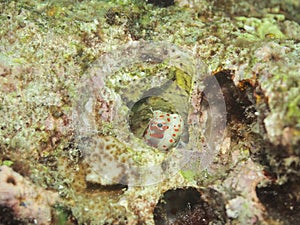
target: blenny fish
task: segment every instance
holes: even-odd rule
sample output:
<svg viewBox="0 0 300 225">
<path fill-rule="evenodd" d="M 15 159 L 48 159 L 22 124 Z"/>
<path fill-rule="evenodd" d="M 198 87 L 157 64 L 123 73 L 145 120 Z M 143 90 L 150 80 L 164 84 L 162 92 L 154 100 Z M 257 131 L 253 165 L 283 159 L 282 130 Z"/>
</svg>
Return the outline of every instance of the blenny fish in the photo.
<svg viewBox="0 0 300 225">
<path fill-rule="evenodd" d="M 180 115 L 176 114 L 172 114 L 160 111 L 161 110 L 154 110 L 153 113 L 153 118 L 151 118 L 143 136 L 144 139 L 147 144 L 160 150 L 166 151 L 173 147 L 177 145 L 178 142 L 183 131 L 184 124 L 182 119 Z"/>
</svg>

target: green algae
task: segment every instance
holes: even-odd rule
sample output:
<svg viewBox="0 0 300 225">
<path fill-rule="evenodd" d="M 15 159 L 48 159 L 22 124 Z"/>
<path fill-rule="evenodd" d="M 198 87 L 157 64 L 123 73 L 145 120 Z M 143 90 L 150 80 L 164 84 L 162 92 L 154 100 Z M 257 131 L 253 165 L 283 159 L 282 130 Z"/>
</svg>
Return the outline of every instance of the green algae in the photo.
<svg viewBox="0 0 300 225">
<path fill-rule="evenodd" d="M 10 160 L 6 160 L 2 161 L 1 165 L 4 165 L 10 167 L 12 166 L 14 162 Z"/>
</svg>

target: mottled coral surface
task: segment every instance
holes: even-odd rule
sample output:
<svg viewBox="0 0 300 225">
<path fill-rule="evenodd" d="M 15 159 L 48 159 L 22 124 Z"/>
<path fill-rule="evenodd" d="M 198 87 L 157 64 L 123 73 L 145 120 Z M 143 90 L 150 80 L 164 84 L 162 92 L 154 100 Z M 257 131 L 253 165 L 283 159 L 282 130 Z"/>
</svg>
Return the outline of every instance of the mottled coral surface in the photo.
<svg viewBox="0 0 300 225">
<path fill-rule="evenodd" d="M 300 42 L 300 6 L 297 0 L 249 1 L 195 1 L 183 0 L 158 2 L 137 0 L 91 1 L 0 1 L 0 85 L 0 218 L 4 224 L 169 224 L 256 224 L 299 224 L 300 130 Z M 193 163 L 185 163 L 182 167 L 163 160 L 166 154 L 146 146 L 140 137 L 151 116 L 151 109 L 158 110 L 168 110 L 172 113 L 187 108 L 182 115 L 185 120 L 186 130 L 182 137 L 183 142 L 178 148 L 191 144 L 186 140 L 194 140 L 199 151 L 188 155 Z M 139 55 L 143 64 L 130 65 L 132 52 L 123 47 L 145 42 L 166 43 L 184 50 L 201 63 L 200 67 L 195 67 L 195 62 L 186 59 L 185 53 L 180 53 L 180 57 L 170 59 L 159 52 Z M 129 162 L 139 166 L 160 161 L 159 168 L 152 173 L 132 172 L 130 176 L 121 168 L 116 176 L 114 166 L 104 159 L 105 166 L 101 166 L 98 159 L 104 156 L 123 164 Z M 214 141 L 212 158 L 205 149 L 205 135 L 210 130 L 217 131 L 214 121 L 224 122 L 226 117 L 226 123 L 219 140 L 219 134 L 211 136 Z M 108 151 L 103 154 L 92 147 L 92 140 L 108 141 L 103 144 Z M 82 135 L 82 129 L 89 123 L 90 115 L 95 123 L 89 131 L 89 135 Z M 212 102 L 212 97 L 221 96 L 227 110 L 216 107 L 218 101 Z M 148 184 L 131 185 L 126 181 L 133 177 Z M 197 68 L 203 77 L 195 82 L 186 74 L 197 74 Z M 116 54 L 117 61 L 112 60 L 108 66 L 101 59 Z M 115 176 L 108 182 L 103 180 L 103 173 Z M 108 77 L 105 83 L 98 71 L 104 71 Z M 140 174 L 160 174 L 159 181 L 153 177 Z M 208 91 L 217 86 L 219 91 L 212 94 Z M 173 203 L 181 204 L 172 212 Z M 154 93 L 161 98 L 147 98 Z M 195 132 L 190 132 L 193 123 L 200 129 L 193 128 Z M 165 176 L 164 169 L 169 171 L 172 176 Z M 84 93 L 97 93 L 93 96 L 81 95 Z M 87 87 L 87 79 L 94 83 Z M 137 96 L 148 96 L 141 101 Z M 60 201 L 54 204 L 58 193 Z M 141 53 L 152 51 L 146 48 Z M 211 80 L 218 81 L 211 85 Z"/>
</svg>

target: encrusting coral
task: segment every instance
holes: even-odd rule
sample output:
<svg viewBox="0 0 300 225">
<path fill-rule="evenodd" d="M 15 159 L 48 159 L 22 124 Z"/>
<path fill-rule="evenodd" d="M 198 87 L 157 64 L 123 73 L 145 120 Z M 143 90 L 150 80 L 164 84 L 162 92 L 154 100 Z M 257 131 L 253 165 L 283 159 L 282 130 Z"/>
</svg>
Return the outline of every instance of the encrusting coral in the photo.
<svg viewBox="0 0 300 225">
<path fill-rule="evenodd" d="M 11 209 L 12 212 L 19 220 L 27 222 L 32 222 L 36 224 L 44 225 L 51 224 L 51 206 L 55 204 L 58 199 L 58 194 L 51 191 L 48 191 L 36 186 L 14 171 L 10 168 L 6 166 L 0 166 L 0 206 Z"/>
</svg>

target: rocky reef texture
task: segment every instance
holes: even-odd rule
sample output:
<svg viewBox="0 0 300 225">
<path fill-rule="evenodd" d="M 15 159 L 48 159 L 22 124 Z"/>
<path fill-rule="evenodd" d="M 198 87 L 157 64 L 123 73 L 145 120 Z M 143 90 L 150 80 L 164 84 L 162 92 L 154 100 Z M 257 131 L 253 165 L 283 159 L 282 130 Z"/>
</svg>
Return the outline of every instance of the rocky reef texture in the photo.
<svg viewBox="0 0 300 225">
<path fill-rule="evenodd" d="M 32 184 L 29 180 L 27 180 L 19 174 L 15 172 L 10 168 L 6 166 L 0 166 L 0 194 L 1 222 L 10 223 L 9 219 L 12 221 L 16 218 L 22 222 L 32 223 L 37 224 L 51 224 L 52 218 L 51 212 L 51 208 L 58 200 L 58 194 L 54 192 L 45 190 Z M 8 218 L 5 217 L 5 208 L 12 210 L 12 217 Z"/>
<path fill-rule="evenodd" d="M 196 170 L 202 170 L 209 166 L 220 147 L 226 123 L 226 116 L 221 112 L 225 111 L 225 103 L 222 98 L 216 97 L 218 93 L 214 85 L 218 87 L 217 79 L 210 79 L 205 91 L 201 85 L 207 76 L 204 65 L 193 58 L 191 53 L 184 51 L 164 42 L 140 42 L 132 43 L 115 51 L 111 54 L 100 57 L 82 79 L 82 86 L 78 91 L 79 100 L 74 113 L 75 130 L 80 147 L 85 156 L 87 165 L 91 168 L 87 177 L 87 181 L 96 182 L 103 185 L 124 184 L 132 186 L 137 185 L 145 186 L 159 182 L 166 178 L 175 174 L 194 156 L 201 166 Z M 182 127 L 185 131 L 180 143 L 171 150 L 161 151 L 146 144 L 142 136 L 147 127 L 147 123 L 153 115 L 153 110 L 161 110 L 171 113 L 176 112 L 182 116 Z M 199 103 L 202 96 L 198 93 L 204 93 L 211 106 L 210 123 L 201 118 Z M 139 64 L 138 70 L 130 71 L 130 66 Z M 128 68 L 127 70 L 114 75 L 118 69 Z M 150 69 L 155 64 L 161 66 Z M 171 139 L 165 141 L 175 141 Z"/>
<path fill-rule="evenodd" d="M 1 188 L 12 187 L 10 191 L 19 189 L 13 182 L 19 179 L 30 186 L 29 190 L 39 192 L 39 204 L 35 206 L 45 209 L 44 213 L 32 216 L 19 213 L 19 209 L 29 210 L 29 203 L 24 200 L 16 200 L 12 191 L 12 204 L 6 201 L 1 204 L 1 217 L 5 224 L 14 224 L 19 221 L 26 223 L 63 224 L 210 224 L 299 224 L 300 132 L 300 87 L 299 1 L 294 0 L 250 1 L 188 1 L 146 1 L 130 0 L 69 2 L 65 1 L 23 1 L 1 1 L 0 9 L 0 163 L 4 172 L 15 176 L 14 181 L 1 174 Z M 164 153 L 146 144 L 141 138 L 154 110 L 180 114 L 186 124 L 179 144 L 168 152 Z M 60 204 L 49 210 L 57 196 L 46 189 L 56 190 L 60 197 Z M 47 196 L 53 196 L 49 202 Z"/>
</svg>

